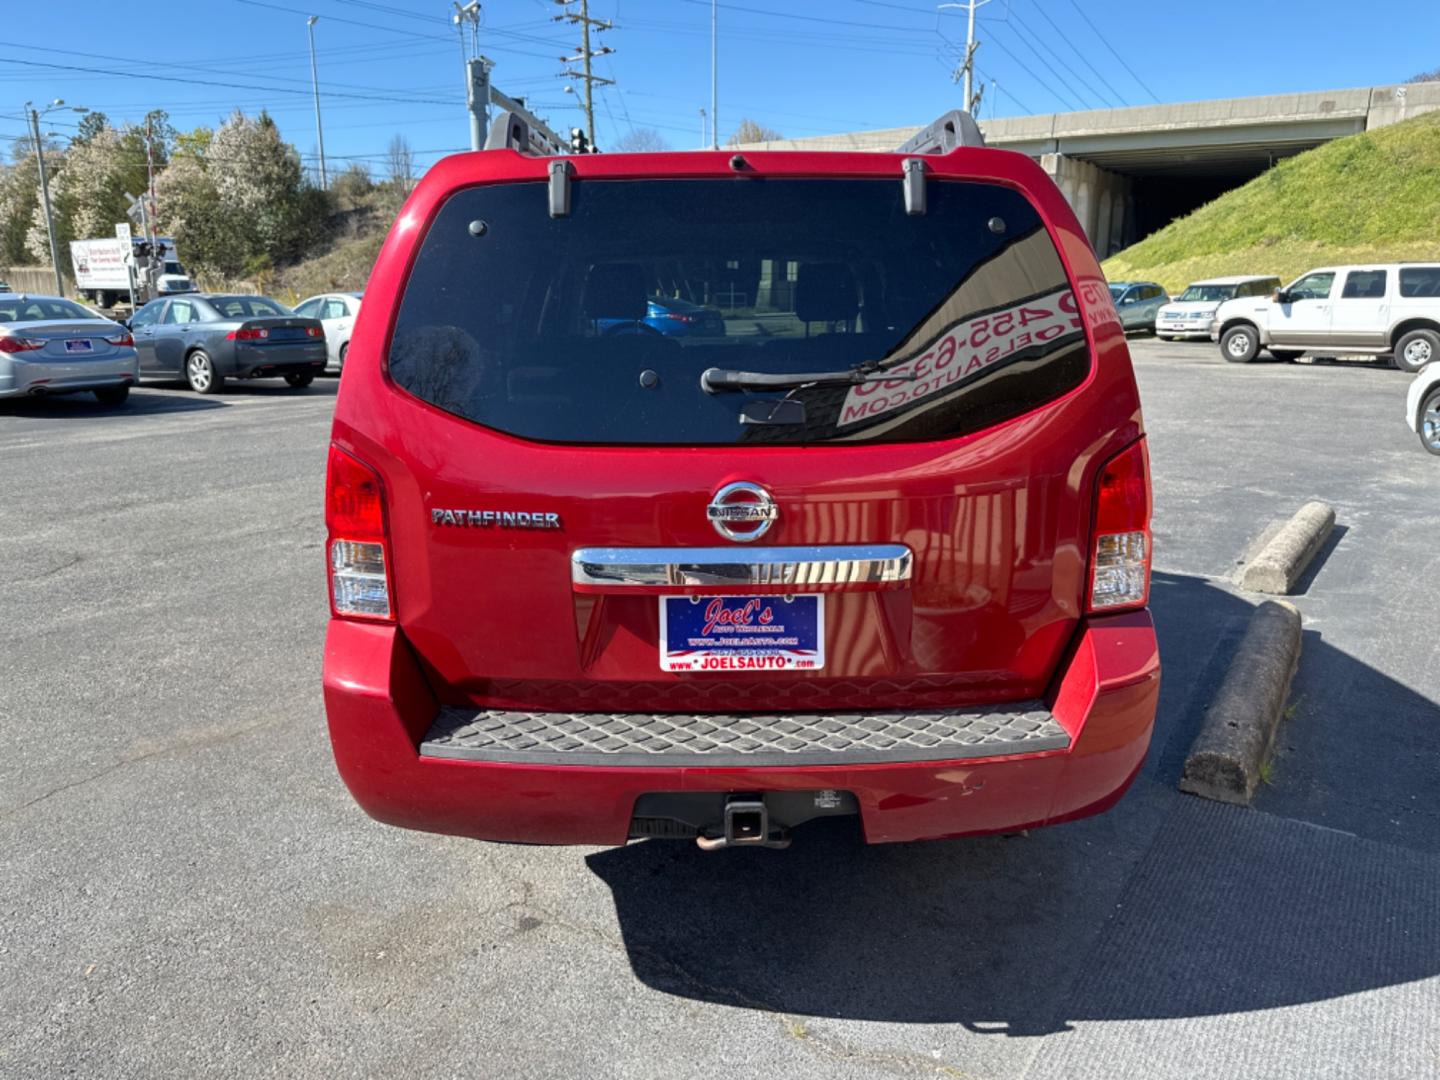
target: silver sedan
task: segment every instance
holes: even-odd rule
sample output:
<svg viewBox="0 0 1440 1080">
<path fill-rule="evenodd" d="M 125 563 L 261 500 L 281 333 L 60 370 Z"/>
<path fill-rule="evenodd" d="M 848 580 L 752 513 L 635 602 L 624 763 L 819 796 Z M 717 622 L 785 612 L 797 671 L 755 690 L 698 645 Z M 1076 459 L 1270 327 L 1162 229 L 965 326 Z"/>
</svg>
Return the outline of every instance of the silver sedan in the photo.
<svg viewBox="0 0 1440 1080">
<path fill-rule="evenodd" d="M 121 405 L 138 379 L 138 357 L 129 330 L 69 300 L 55 297 L 0 293 L 0 399 L 92 392 L 103 405 Z"/>
</svg>

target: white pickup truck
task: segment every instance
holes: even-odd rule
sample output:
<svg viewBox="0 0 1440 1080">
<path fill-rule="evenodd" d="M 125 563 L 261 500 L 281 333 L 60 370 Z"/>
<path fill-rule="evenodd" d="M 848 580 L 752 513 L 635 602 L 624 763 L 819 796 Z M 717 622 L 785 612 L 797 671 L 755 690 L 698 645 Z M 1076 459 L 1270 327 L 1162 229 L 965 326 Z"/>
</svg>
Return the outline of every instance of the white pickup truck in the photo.
<svg viewBox="0 0 1440 1080">
<path fill-rule="evenodd" d="M 1291 360 L 1306 352 L 1390 355 L 1396 367 L 1412 373 L 1440 356 L 1440 263 L 1327 267 L 1310 271 L 1267 298 L 1238 298 L 1219 305 L 1209 331 L 1227 361 L 1242 363 L 1252 361 L 1263 347 L 1279 360 Z"/>
</svg>

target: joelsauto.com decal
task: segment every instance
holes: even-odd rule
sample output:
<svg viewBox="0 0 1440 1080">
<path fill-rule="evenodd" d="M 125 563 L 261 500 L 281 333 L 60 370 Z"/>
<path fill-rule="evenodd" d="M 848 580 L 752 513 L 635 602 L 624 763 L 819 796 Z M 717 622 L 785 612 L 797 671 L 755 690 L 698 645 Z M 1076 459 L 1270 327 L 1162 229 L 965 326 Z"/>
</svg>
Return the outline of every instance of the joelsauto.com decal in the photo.
<svg viewBox="0 0 1440 1080">
<path fill-rule="evenodd" d="M 1073 291 L 1064 288 L 952 324 L 918 355 L 884 369 L 895 378 L 850 387 L 841 406 L 837 428 L 876 419 L 925 402 L 944 392 L 974 381 L 1000 366 L 1077 337 L 1084 328 Z"/>
</svg>

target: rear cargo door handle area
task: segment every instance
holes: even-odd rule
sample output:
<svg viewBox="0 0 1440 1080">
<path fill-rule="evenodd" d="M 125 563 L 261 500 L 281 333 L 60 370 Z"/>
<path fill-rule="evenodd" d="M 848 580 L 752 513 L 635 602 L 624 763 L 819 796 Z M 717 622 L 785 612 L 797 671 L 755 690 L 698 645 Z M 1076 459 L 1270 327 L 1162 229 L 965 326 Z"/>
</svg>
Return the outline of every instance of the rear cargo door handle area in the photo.
<svg viewBox="0 0 1440 1080">
<path fill-rule="evenodd" d="M 914 555 L 907 546 L 894 544 L 736 548 L 583 548 L 572 553 L 572 583 L 578 592 L 602 592 L 695 586 L 728 588 L 796 586 L 810 590 L 828 588 L 870 590 L 905 587 L 910 579 Z"/>
</svg>

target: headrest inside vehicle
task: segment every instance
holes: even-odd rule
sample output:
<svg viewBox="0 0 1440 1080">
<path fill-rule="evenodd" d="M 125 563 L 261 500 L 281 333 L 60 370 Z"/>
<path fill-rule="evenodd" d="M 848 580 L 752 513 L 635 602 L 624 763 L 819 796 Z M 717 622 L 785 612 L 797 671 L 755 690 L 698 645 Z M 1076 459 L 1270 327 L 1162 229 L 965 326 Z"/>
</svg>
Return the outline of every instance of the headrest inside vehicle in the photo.
<svg viewBox="0 0 1440 1080">
<path fill-rule="evenodd" d="M 591 268 L 585 283 L 583 307 L 586 319 L 618 319 L 641 320 L 647 315 L 646 277 L 643 267 L 637 263 L 599 264 Z"/>
<path fill-rule="evenodd" d="M 857 317 L 859 304 L 854 276 L 849 266 L 842 263 L 805 263 L 799 268 L 794 295 L 794 307 L 797 318 L 804 322 L 823 322 L 848 321 Z"/>
</svg>

